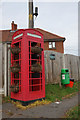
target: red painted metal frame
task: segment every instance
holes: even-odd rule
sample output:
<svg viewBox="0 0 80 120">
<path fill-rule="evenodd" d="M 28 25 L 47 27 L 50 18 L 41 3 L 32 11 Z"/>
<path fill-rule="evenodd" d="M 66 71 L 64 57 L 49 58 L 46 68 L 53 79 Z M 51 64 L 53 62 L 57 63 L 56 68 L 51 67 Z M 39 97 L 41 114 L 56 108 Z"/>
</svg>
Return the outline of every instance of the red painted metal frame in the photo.
<svg viewBox="0 0 80 120">
<path fill-rule="evenodd" d="M 45 96 L 45 75 L 44 60 L 44 46 L 43 35 L 39 32 L 37 30 L 31 29 L 22 29 L 17 31 L 13 34 L 12 38 L 12 42 L 11 47 L 15 46 L 13 45 L 19 42 L 19 47 L 21 50 L 21 52 L 19 54 L 19 63 L 21 67 L 21 71 L 19 73 L 19 79 L 15 78 L 14 79 L 14 75 L 11 71 L 11 85 L 14 81 L 15 80 L 19 80 L 19 92 L 17 93 L 11 92 L 11 98 L 14 99 L 22 101 L 29 101 L 38 99 L 46 97 Z M 40 44 L 41 48 L 43 48 L 43 50 L 41 54 L 41 56 L 38 61 L 41 62 L 42 68 L 42 72 L 39 73 L 40 77 L 38 78 L 32 78 L 32 73 L 33 73 L 35 72 L 31 72 L 31 59 L 32 61 L 31 56 L 31 54 L 34 54 L 32 53 L 31 52 L 31 42 L 36 42 Z M 40 36 L 42 37 L 40 38 L 39 38 L 27 35 L 27 33 L 34 34 Z M 14 61 L 14 57 L 12 53 L 11 54 L 11 65 L 13 65 Z M 15 39 L 13 38 L 20 34 L 24 34 L 22 36 Z M 20 56 L 21 54 L 21 58 Z"/>
</svg>

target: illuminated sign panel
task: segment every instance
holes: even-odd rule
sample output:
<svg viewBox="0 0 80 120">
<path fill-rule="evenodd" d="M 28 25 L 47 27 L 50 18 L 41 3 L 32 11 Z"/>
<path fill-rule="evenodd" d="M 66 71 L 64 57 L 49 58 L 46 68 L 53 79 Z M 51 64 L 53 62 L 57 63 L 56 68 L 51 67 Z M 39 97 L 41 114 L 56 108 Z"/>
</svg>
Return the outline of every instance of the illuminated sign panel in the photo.
<svg viewBox="0 0 80 120">
<path fill-rule="evenodd" d="M 15 39 L 20 37 L 23 36 L 23 33 L 22 33 L 18 35 L 13 38 L 15 41 Z"/>
<path fill-rule="evenodd" d="M 35 34 L 27 33 L 28 36 L 37 37 L 35 38 L 40 38 L 41 40 L 41 36 Z"/>
</svg>

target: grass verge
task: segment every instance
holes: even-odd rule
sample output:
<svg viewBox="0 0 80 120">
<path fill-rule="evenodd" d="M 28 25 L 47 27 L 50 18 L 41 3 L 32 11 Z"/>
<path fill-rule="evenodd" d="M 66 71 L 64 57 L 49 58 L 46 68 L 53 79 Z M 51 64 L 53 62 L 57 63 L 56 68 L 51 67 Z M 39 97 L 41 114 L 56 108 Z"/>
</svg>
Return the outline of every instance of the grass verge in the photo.
<svg viewBox="0 0 80 120">
<path fill-rule="evenodd" d="M 58 101 L 60 101 L 66 98 L 72 97 L 74 95 L 79 91 L 80 91 L 80 88 L 78 88 L 78 84 L 80 84 L 80 81 L 76 82 L 74 82 L 74 86 L 72 88 L 63 86 L 60 88 L 58 84 L 56 85 L 54 85 L 50 84 L 46 85 L 46 99 L 53 102 Z"/>
<path fill-rule="evenodd" d="M 6 96 L 8 97 L 2 97 L 2 103 L 10 103 L 11 101 L 10 96 Z"/>
<path fill-rule="evenodd" d="M 56 85 L 54 85 L 50 84 L 46 85 L 45 92 L 46 90 L 46 100 L 39 101 L 33 102 L 35 103 L 30 104 L 27 106 L 22 106 L 20 102 L 14 102 L 10 100 L 10 96 L 8 97 L 3 97 L 3 103 L 6 103 L 4 102 L 9 103 L 10 103 L 10 102 L 16 105 L 16 107 L 20 108 L 25 110 L 25 109 L 40 105 L 48 104 L 52 102 L 59 101 L 63 100 L 63 99 L 71 97 L 77 93 L 78 91 L 79 89 L 80 91 L 80 88 L 78 88 L 78 84 L 80 84 L 80 81 L 76 82 L 74 82 L 74 84 L 73 88 L 68 88 L 70 87 L 65 88 L 65 86 L 61 86 L 63 87 L 61 89 L 58 84 Z"/>
<path fill-rule="evenodd" d="M 79 105 L 72 108 L 68 111 L 67 111 L 65 116 L 62 118 L 74 118 L 72 119 L 77 118 L 79 120 L 80 120 L 80 103 Z"/>
</svg>

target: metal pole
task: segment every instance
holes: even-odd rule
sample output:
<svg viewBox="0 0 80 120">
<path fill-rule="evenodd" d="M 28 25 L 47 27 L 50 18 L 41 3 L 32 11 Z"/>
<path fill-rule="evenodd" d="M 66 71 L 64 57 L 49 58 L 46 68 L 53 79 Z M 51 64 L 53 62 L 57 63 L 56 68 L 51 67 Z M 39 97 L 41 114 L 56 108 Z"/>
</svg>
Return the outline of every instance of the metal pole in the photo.
<svg viewBox="0 0 80 120">
<path fill-rule="evenodd" d="M 29 28 L 34 28 L 34 21 L 33 8 L 33 0 L 29 0 Z"/>
<path fill-rule="evenodd" d="M 63 68 L 65 68 L 65 57 L 63 53 Z"/>
<path fill-rule="evenodd" d="M 0 43 L 0 94 L 4 93 L 3 92 L 2 85 L 2 43 Z M 1 97 L 0 96 L 0 98 L 1 98 Z"/>
<path fill-rule="evenodd" d="M 11 79 L 10 75 L 10 71 L 11 59 L 10 60 L 11 56 L 10 54 L 10 50 L 9 47 L 10 49 L 10 44 L 8 44 L 8 97 L 10 94 L 10 77 Z"/>
<path fill-rule="evenodd" d="M 52 79 L 54 79 L 54 75 L 53 77 L 54 71 L 54 61 L 52 59 Z"/>
<path fill-rule="evenodd" d="M 7 96 L 7 43 L 5 43 L 4 46 L 4 95 Z"/>
</svg>

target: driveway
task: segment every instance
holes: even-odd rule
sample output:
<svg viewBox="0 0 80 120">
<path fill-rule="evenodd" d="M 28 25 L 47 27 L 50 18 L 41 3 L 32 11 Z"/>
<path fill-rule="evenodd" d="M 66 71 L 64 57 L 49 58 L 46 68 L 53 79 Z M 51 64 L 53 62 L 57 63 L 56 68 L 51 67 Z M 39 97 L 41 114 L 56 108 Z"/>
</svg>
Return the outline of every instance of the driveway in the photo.
<svg viewBox="0 0 80 120">
<path fill-rule="evenodd" d="M 32 108 L 30 108 L 26 110 L 22 110 L 15 107 L 16 106 L 10 103 L 4 103 L 2 107 L 2 117 L 5 118 L 62 118 L 62 116 L 64 116 L 67 110 L 68 110 L 73 107 L 73 106 L 78 105 L 78 96 L 79 96 L 80 96 L 80 92 L 79 95 L 77 94 L 78 95 L 76 95 L 71 98 L 65 99 L 58 104 L 56 103 L 51 103 L 47 105 L 43 105 Z"/>
</svg>

